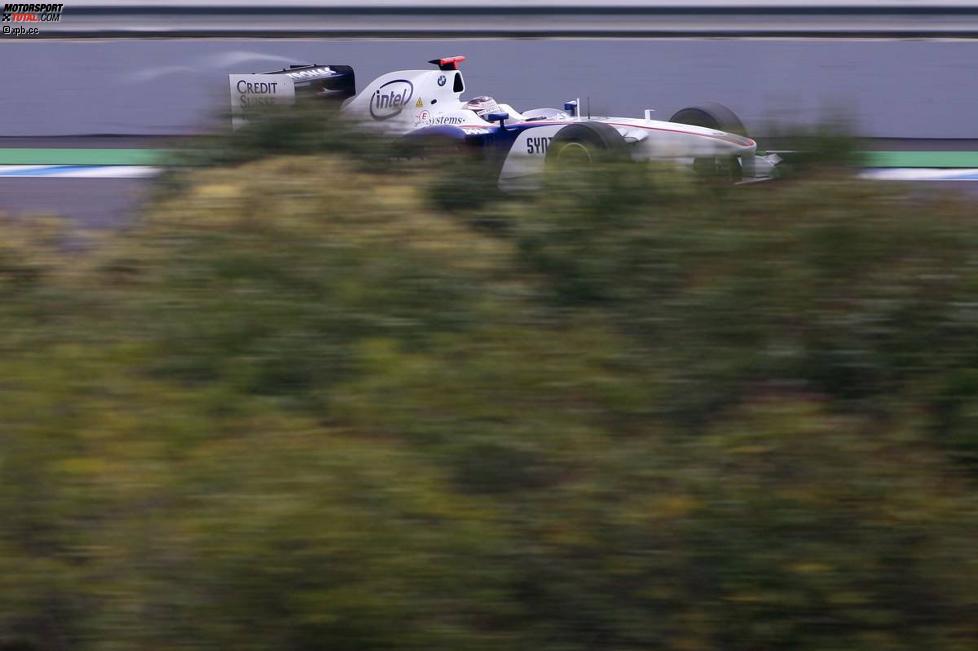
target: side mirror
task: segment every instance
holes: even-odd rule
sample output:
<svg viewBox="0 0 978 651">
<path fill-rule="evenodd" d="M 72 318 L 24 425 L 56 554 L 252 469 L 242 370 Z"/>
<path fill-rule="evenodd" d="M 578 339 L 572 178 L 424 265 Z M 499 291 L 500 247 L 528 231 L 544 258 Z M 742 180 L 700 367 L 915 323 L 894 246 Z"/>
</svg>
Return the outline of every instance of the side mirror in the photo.
<svg viewBox="0 0 978 651">
<path fill-rule="evenodd" d="M 500 127 L 504 127 L 504 121 L 509 119 L 509 113 L 504 111 L 500 111 L 498 112 L 492 112 L 488 114 L 487 119 L 490 122 L 500 122 Z"/>
</svg>

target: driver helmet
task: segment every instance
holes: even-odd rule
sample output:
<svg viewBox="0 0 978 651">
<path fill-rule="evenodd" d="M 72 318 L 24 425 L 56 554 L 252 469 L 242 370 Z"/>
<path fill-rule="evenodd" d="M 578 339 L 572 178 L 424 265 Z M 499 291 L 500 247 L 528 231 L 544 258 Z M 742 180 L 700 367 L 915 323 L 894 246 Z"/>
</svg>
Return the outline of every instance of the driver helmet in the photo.
<svg viewBox="0 0 978 651">
<path fill-rule="evenodd" d="M 491 112 L 498 110 L 499 106 L 495 99 L 489 96 L 480 96 L 469 100 L 465 103 L 464 108 L 473 111 L 481 118 L 485 118 Z"/>
</svg>

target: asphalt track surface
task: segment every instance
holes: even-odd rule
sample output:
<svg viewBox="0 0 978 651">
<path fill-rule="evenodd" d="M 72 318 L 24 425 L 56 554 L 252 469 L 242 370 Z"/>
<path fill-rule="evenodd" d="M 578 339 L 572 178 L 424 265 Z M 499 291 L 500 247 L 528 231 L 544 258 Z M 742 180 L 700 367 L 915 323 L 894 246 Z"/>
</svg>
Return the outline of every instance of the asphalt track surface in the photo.
<svg viewBox="0 0 978 651">
<path fill-rule="evenodd" d="M 0 178 L 0 213 L 22 218 L 40 215 L 55 215 L 67 218 L 74 226 L 85 229 L 120 228 L 130 224 L 137 218 L 141 207 L 151 194 L 152 179 L 56 179 L 34 178 Z M 962 192 L 978 201 L 978 182 L 966 182 L 954 183 L 936 181 L 932 182 L 915 182 L 915 186 L 923 192 Z"/>
<path fill-rule="evenodd" d="M 118 228 L 131 223 L 138 213 L 140 207 L 150 194 L 151 179 L 64 179 L 26 178 L 2 178 L 0 182 L 0 213 L 22 218 L 43 215 L 55 215 L 69 219 L 73 226 L 85 229 Z"/>
<path fill-rule="evenodd" d="M 681 106 L 712 99 L 730 105 L 755 132 L 764 124 L 811 124 L 840 113 L 852 118 L 856 132 L 875 138 L 874 148 L 892 151 L 978 152 L 978 40 L 646 39 L 566 38 L 562 39 L 334 38 L 278 39 L 226 38 L 217 39 L 153 39 L 0 41 L 0 61 L 17 62 L 0 72 L 0 123 L 7 138 L 0 138 L 0 148 L 160 148 L 171 142 L 150 136 L 197 133 L 216 123 L 227 104 L 227 73 L 272 70 L 291 62 L 349 63 L 355 66 L 359 86 L 397 67 L 424 67 L 427 59 L 444 54 L 466 54 L 467 95 L 489 93 L 516 106 L 551 106 L 575 96 L 590 97 L 595 114 L 639 115 L 651 106 L 663 117 Z M 130 222 L 147 196 L 153 181 L 142 179 L 0 178 L 0 212 L 17 215 L 59 213 L 86 227 L 117 227 Z M 978 197 L 978 183 L 926 183 L 944 193 L 962 189 Z M 72 138 L 79 134 L 139 134 Z"/>
<path fill-rule="evenodd" d="M 265 39 L 230 38 L 224 39 L 0 40 L 0 80 L 0 135 L 178 134 L 197 133 L 221 120 L 229 105 L 227 74 L 277 70 L 290 63 L 351 64 L 360 87 L 382 74 L 401 68 L 427 68 L 426 61 L 437 56 L 465 54 L 466 97 L 489 94 L 518 108 L 557 106 L 577 96 L 590 101 L 594 114 L 640 116 L 648 107 L 667 117 L 680 108 L 709 100 L 729 105 L 755 133 L 768 122 L 785 125 L 810 124 L 841 116 L 851 121 L 854 131 L 868 137 L 925 138 L 978 138 L 978 91 L 978 40 L 655 39 L 560 38 L 372 39 Z"/>
<path fill-rule="evenodd" d="M 57 215 L 69 219 L 74 226 L 82 228 L 121 228 L 132 222 L 152 193 L 153 178 L 16 178 L 0 178 L 0 213 L 22 218 L 39 215 Z M 171 138 L 104 136 L 100 137 L 16 138 L 0 138 L 0 149 L 43 149 L 48 150 L 82 148 L 127 149 L 158 148 L 180 143 Z M 878 139 L 864 143 L 867 150 L 918 152 L 941 151 L 950 152 L 978 152 L 978 140 L 928 140 Z M 963 192 L 978 200 L 978 182 L 935 182 L 914 183 L 923 192 Z M 774 147 L 778 143 L 766 143 Z"/>
</svg>

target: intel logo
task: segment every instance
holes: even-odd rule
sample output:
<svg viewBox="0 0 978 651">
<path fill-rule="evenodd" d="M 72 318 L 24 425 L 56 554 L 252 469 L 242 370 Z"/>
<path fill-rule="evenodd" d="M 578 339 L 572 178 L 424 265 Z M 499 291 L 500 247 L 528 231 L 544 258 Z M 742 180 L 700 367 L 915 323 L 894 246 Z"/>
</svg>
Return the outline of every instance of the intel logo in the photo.
<svg viewBox="0 0 978 651">
<path fill-rule="evenodd" d="M 370 102 L 370 113 L 375 120 L 384 120 L 394 117 L 399 114 L 412 98 L 413 94 L 413 84 L 406 80 L 394 80 L 384 84 L 374 92 Z"/>
</svg>

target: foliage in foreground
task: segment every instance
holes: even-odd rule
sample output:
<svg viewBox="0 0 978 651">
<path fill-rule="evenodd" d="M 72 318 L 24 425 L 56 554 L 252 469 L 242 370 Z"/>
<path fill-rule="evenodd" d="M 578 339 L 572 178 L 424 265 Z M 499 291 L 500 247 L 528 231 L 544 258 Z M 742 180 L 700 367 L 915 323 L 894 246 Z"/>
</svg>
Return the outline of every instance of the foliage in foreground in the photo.
<svg viewBox="0 0 978 651">
<path fill-rule="evenodd" d="M 33 649 L 600 649 L 847 650 L 973 649 L 978 641 L 978 510 L 974 490 L 978 461 L 978 261 L 974 217 L 963 204 L 936 202 L 888 188 L 829 178 L 766 188 L 706 188 L 641 167 L 558 183 L 545 192 L 446 217 L 426 205 L 422 179 L 350 173 L 335 159 L 290 158 L 207 172 L 129 231 L 104 237 L 86 255 L 64 247 L 51 226 L 5 225 L 0 247 L 0 523 L 0 646 Z"/>
</svg>

